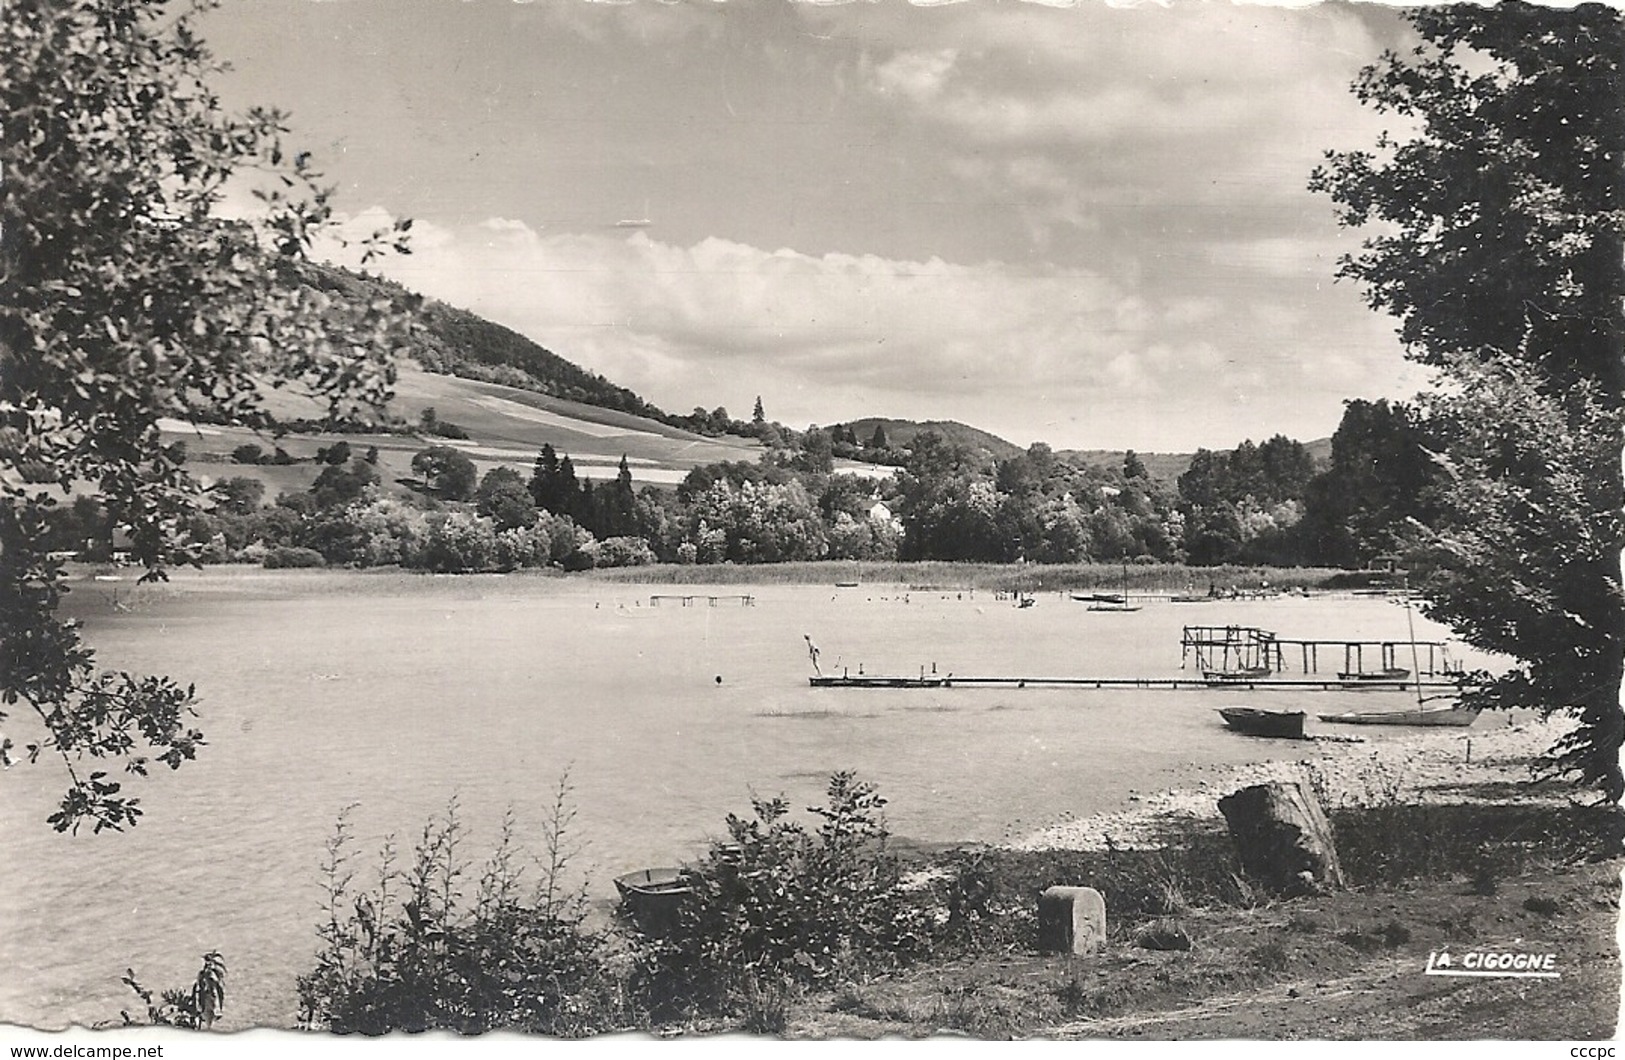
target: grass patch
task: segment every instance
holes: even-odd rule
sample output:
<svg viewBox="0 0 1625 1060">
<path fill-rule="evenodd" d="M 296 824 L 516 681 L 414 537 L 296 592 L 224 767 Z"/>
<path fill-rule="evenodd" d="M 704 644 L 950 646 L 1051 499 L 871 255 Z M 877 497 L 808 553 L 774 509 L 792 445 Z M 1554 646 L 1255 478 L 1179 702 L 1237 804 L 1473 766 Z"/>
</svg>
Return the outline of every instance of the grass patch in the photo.
<svg viewBox="0 0 1625 1060">
<path fill-rule="evenodd" d="M 1467 877 L 1479 894 L 1494 894 L 1497 879 L 1520 875 L 1543 865 L 1601 860 L 1621 855 L 1625 821 L 1617 807 L 1510 804 L 1393 804 L 1368 808 L 1331 810 L 1329 815 L 1335 830 L 1338 855 L 1351 886 L 1390 885 L 1416 879 Z"/>
</svg>

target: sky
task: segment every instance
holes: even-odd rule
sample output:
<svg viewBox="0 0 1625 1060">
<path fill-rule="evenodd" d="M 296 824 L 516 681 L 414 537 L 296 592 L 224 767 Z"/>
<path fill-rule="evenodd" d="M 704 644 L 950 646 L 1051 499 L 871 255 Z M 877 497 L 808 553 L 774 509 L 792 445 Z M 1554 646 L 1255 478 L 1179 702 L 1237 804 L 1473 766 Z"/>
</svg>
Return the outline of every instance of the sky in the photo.
<svg viewBox="0 0 1625 1060">
<path fill-rule="evenodd" d="M 1362 234 L 1339 230 L 1330 199 L 1307 192 L 1308 175 L 1327 149 L 1370 148 L 1390 121 L 1360 105 L 1349 89 L 1360 67 L 1409 40 L 1391 8 L 1331 3 L 1294 9 L 1221 3 L 1122 8 L 1097 3 L 730 0 L 229 0 L 202 23 L 206 40 L 233 68 L 219 86 L 229 106 L 272 105 L 289 112 L 293 142 L 311 151 L 357 232 L 401 216 L 414 219 L 414 254 L 372 266 L 413 289 L 496 320 L 675 413 L 721 405 L 745 419 L 759 395 L 768 417 L 798 428 L 870 416 L 962 420 L 1022 445 L 1167 451 L 1228 447 L 1280 433 L 1306 441 L 1332 434 L 1348 398 L 1405 398 L 1426 386 L 1426 374 L 1403 359 L 1391 319 L 1367 308 L 1352 281 L 1333 282 L 1338 255 L 1357 249 Z"/>
</svg>

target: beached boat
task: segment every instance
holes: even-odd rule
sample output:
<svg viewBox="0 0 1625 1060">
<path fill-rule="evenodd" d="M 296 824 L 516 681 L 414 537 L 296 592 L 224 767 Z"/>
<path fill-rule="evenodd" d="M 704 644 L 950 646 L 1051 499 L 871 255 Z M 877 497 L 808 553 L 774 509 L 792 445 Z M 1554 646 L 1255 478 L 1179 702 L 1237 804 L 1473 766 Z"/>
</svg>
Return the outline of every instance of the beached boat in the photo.
<svg viewBox="0 0 1625 1060">
<path fill-rule="evenodd" d="M 1222 708 L 1218 711 L 1229 728 L 1242 734 L 1261 737 L 1303 739 L 1306 714 L 1302 711 L 1290 712 L 1265 710 L 1257 708 L 1239 706 Z"/>
<path fill-rule="evenodd" d="M 1072 600 L 1079 602 L 1113 604 L 1127 604 L 1126 596 L 1120 594 L 1098 593 L 1087 593 L 1075 592 L 1070 594 Z"/>
<path fill-rule="evenodd" d="M 1331 723 L 1350 724 L 1427 727 L 1464 727 L 1472 725 L 1479 714 L 1476 710 L 1452 707 L 1381 712 L 1365 712 L 1351 711 L 1339 714 L 1319 714 L 1320 720 Z"/>
<path fill-rule="evenodd" d="M 674 925 L 682 899 L 694 890 L 686 871 L 678 868 L 660 867 L 640 870 L 617 877 L 613 881 L 620 896 L 621 908 L 636 925 L 646 932 L 654 933 Z"/>
</svg>

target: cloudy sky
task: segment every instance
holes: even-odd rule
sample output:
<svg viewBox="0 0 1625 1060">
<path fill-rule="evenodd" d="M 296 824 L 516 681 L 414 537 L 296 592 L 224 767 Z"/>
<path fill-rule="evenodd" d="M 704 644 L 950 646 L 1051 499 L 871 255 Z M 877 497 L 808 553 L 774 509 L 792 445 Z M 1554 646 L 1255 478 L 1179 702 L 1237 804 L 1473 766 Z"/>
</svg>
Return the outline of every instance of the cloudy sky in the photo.
<svg viewBox="0 0 1625 1060">
<path fill-rule="evenodd" d="M 1025 444 L 1155 451 L 1223 447 L 1280 433 L 1306 440 L 1332 433 L 1347 397 L 1405 397 L 1426 379 L 1401 359 L 1390 321 L 1365 308 L 1351 283 L 1332 283 L 1336 258 L 1358 242 L 1336 228 L 1329 201 L 1304 189 L 1324 149 L 1370 146 L 1384 126 L 1347 89 L 1358 68 L 1407 38 L 1389 8 L 1330 4 L 1294 10 L 1224 3 L 1131 8 L 983 0 L 915 6 L 896 0 L 842 4 L 756 0 L 602 3 L 585 0 L 233 0 L 205 21 L 206 38 L 236 69 L 222 87 L 231 104 L 271 103 L 289 112 L 298 142 L 312 150 L 356 224 L 412 216 L 416 253 L 382 268 L 410 287 L 497 320 L 674 412 L 722 404 L 744 417 L 759 394 L 770 417 L 797 427 L 870 415 L 960 419 Z"/>
</svg>

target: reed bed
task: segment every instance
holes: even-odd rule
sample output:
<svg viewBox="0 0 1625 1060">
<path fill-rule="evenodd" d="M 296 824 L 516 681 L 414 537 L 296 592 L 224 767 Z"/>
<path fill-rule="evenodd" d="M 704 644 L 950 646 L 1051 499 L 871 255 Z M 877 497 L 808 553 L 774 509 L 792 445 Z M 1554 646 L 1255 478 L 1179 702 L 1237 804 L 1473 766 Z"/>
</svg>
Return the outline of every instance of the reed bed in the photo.
<svg viewBox="0 0 1625 1060">
<path fill-rule="evenodd" d="M 1328 582 L 1345 572 L 1324 568 L 1282 568 L 1242 566 L 1194 567 L 1181 564 L 1008 564 L 925 561 L 910 562 L 822 561 L 755 565 L 656 565 L 591 571 L 589 577 L 615 583 L 735 585 L 874 583 L 904 585 L 918 590 L 937 589 L 1036 592 L 1090 590 L 1127 591 L 1134 593 L 1178 593 L 1241 590 L 1309 590 L 1326 588 Z"/>
</svg>

